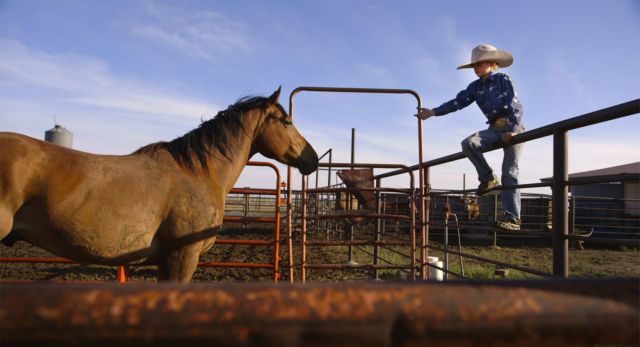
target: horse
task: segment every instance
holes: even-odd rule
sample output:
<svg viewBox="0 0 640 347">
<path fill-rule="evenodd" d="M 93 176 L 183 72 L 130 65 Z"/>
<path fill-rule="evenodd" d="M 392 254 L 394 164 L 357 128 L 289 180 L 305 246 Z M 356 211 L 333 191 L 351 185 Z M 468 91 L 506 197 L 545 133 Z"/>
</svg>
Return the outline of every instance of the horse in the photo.
<svg viewBox="0 0 640 347">
<path fill-rule="evenodd" d="M 74 261 L 106 265 L 157 265 L 158 280 L 190 282 L 201 254 L 212 247 L 223 220 L 226 197 L 250 158 L 257 153 L 294 167 L 306 175 L 317 170 L 318 154 L 292 123 L 292 119 L 278 102 L 280 91 L 279 87 L 270 97 L 245 97 L 188 133 L 169 142 L 151 143 L 128 155 L 98 155 L 74 150 L 14 133 L 0 132 L 0 240 L 9 245 L 19 239 Z"/>
</svg>

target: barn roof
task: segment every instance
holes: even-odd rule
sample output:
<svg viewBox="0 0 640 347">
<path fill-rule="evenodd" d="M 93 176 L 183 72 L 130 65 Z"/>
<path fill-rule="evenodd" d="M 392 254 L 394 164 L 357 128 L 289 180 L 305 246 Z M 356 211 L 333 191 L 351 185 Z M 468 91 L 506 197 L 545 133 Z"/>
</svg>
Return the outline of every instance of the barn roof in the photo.
<svg viewBox="0 0 640 347">
<path fill-rule="evenodd" d="M 627 164 L 594 170 L 580 172 L 574 173 L 569 174 L 569 178 L 591 177 L 600 176 L 605 176 L 627 174 L 640 174 L 640 162 L 635 162 Z M 548 181 L 552 180 L 552 177 L 541 178 L 541 181 Z"/>
<path fill-rule="evenodd" d="M 625 174 L 640 174 L 640 162 L 632 163 L 600 169 L 569 174 L 569 178 L 585 177 L 598 176 L 612 175 Z"/>
</svg>

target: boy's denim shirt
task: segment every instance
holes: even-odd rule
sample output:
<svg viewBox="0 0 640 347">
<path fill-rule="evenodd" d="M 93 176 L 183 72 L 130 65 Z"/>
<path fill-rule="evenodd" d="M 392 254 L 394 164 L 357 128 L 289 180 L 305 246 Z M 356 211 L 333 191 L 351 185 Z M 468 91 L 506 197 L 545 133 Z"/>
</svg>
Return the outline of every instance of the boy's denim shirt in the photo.
<svg viewBox="0 0 640 347">
<path fill-rule="evenodd" d="M 509 76 L 503 73 L 492 73 L 486 80 L 478 79 L 469 84 L 467 88 L 459 92 L 456 98 L 444 103 L 438 107 L 433 109 L 436 116 L 441 116 L 461 109 L 469 105 L 475 101 L 488 120 L 487 124 L 493 125 L 498 118 L 506 117 L 509 122 L 507 130 L 514 132 L 520 132 L 524 130 L 521 121 L 523 110 L 522 106 L 514 90 L 513 85 Z"/>
</svg>

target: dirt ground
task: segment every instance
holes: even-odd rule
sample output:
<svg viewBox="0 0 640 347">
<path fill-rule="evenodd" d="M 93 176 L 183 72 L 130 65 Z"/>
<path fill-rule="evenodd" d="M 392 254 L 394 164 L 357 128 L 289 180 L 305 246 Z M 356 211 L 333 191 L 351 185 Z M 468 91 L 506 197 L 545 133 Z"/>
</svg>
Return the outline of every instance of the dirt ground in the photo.
<svg viewBox="0 0 640 347">
<path fill-rule="evenodd" d="M 502 237 L 498 241 L 499 249 L 492 248 L 490 238 L 462 238 L 462 252 L 551 273 L 552 263 L 552 251 L 549 244 L 531 239 Z M 637 249 L 623 248 L 598 248 L 587 243 L 585 250 L 569 250 L 570 276 L 586 278 L 603 277 L 640 277 L 640 253 Z M 28 280 L 81 281 L 116 281 L 116 267 L 80 264 L 31 264 L 2 262 L 0 266 L 0 279 L 14 281 Z M 233 262 L 270 263 L 273 256 L 273 248 L 237 245 L 215 245 L 212 250 L 201 256 L 201 262 Z M 193 282 L 214 281 L 251 282 L 256 281 L 272 281 L 272 269 L 217 268 L 199 267 L 194 276 Z M 538 278 L 540 277 L 510 269 L 506 275 L 499 271 L 499 266 L 483 263 L 465 258 L 463 264 L 466 277 L 479 279 L 494 278 Z M 346 281 L 371 280 L 375 278 L 373 270 L 360 269 L 338 270 L 323 270 L 309 269 L 307 273 L 307 281 Z M 307 249 L 307 264 L 346 264 L 350 261 L 348 248 L 344 246 L 320 247 L 315 246 Z M 0 244 L 0 257 L 55 257 L 41 249 L 20 241 L 11 248 Z M 270 230 L 230 228 L 223 231 L 218 239 L 250 239 L 267 240 L 272 237 Z M 155 268 L 148 266 L 133 266 L 129 268 L 130 281 L 135 282 L 155 281 Z M 381 253 L 386 260 L 398 264 L 410 264 L 410 260 L 398 254 L 407 253 L 411 249 L 397 246 Z M 355 246 L 351 261 L 360 264 L 371 264 L 373 247 Z M 411 279 L 411 274 L 408 270 L 393 269 L 379 271 L 378 279 L 395 281 Z M 281 244 L 281 281 L 288 281 L 288 255 L 284 240 Z M 294 280 L 300 281 L 299 263 L 300 253 L 299 240 L 294 240 Z M 449 269 L 460 274 L 460 258 L 455 255 L 449 255 Z M 409 240 L 407 235 L 389 233 L 386 237 L 391 240 Z M 430 255 L 444 259 L 442 252 L 431 251 Z M 436 239 L 430 243 L 438 247 L 444 246 Z M 457 245 L 449 244 L 450 249 L 457 250 Z M 325 239 L 324 234 L 316 239 Z M 345 235 L 331 235 L 341 238 Z"/>
</svg>

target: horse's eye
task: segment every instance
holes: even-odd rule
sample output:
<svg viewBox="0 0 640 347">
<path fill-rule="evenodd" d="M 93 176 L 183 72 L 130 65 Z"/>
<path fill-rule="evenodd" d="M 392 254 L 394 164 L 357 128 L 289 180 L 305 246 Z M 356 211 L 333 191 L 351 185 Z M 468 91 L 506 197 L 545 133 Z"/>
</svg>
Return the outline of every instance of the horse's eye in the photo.
<svg viewBox="0 0 640 347">
<path fill-rule="evenodd" d="M 292 121 L 289 119 L 282 119 L 280 120 L 281 122 L 284 126 L 288 126 L 292 125 Z"/>
</svg>

